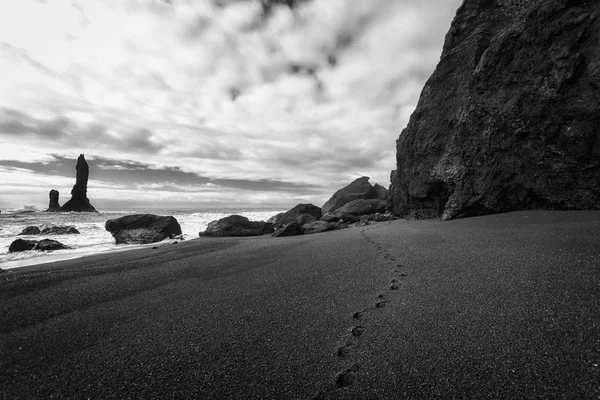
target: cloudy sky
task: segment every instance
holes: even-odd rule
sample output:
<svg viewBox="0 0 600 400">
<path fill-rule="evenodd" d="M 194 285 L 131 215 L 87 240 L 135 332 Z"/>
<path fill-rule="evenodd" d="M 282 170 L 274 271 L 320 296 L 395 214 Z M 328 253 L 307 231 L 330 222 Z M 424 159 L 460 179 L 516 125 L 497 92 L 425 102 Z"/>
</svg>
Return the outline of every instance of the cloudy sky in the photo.
<svg viewBox="0 0 600 400">
<path fill-rule="evenodd" d="M 444 37 L 461 0 L 19 0 L 0 3 L 0 208 L 33 205 L 47 207 L 49 189 L 59 189 L 61 204 L 68 200 L 74 182 L 76 157 L 84 152 L 90 166 L 89 198 L 95 207 L 290 207 L 302 201 L 322 205 L 333 192 L 361 175 L 388 187 L 390 170 L 395 167 L 395 140 L 406 125 L 425 82 L 438 62 Z"/>
</svg>

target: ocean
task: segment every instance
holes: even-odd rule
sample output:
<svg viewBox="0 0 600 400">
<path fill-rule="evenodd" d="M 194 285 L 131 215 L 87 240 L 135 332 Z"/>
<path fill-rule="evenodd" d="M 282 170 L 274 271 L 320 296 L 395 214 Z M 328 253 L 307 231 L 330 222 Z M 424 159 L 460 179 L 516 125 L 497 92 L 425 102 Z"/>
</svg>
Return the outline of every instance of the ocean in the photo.
<svg viewBox="0 0 600 400">
<path fill-rule="evenodd" d="M 175 217 L 181 226 L 184 239 L 198 238 L 198 233 L 204 231 L 209 222 L 234 214 L 241 215 L 255 221 L 265 221 L 272 216 L 286 210 L 243 209 L 143 209 L 103 210 L 96 213 L 79 213 L 75 212 L 61 213 L 49 213 L 30 207 L 22 209 L 3 209 L 0 215 L 0 268 L 5 269 L 19 267 L 82 256 L 83 255 L 136 247 L 140 245 L 116 245 L 113 237 L 104 227 L 107 220 L 121 217 L 125 215 L 147 213 L 167 216 L 171 215 Z M 73 248 L 72 249 L 49 252 L 31 251 L 8 253 L 9 246 L 17 238 L 40 240 L 46 238 L 56 240 Z M 76 227 L 82 234 L 18 236 L 23 229 L 29 226 L 36 226 L 41 229 L 54 225 L 71 225 Z"/>
</svg>

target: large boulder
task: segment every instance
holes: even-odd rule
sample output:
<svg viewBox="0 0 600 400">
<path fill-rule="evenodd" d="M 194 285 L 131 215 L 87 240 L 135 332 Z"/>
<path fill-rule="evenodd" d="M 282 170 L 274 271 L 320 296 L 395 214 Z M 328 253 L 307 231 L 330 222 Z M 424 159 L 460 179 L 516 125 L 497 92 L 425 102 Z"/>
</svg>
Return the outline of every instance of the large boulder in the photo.
<svg viewBox="0 0 600 400">
<path fill-rule="evenodd" d="M 397 142 L 397 169 L 392 186 L 392 207 L 397 214 L 405 216 L 455 218 L 526 209 L 600 209 L 600 47 L 597 42 L 600 29 L 600 2 L 588 0 L 573 1 L 561 0 L 465 0 L 459 9 L 446 38 L 439 65 L 423 89 L 416 109 Z"/>
<path fill-rule="evenodd" d="M 374 199 L 378 198 L 378 193 L 375 187 L 372 186 L 369 182 L 370 177 L 362 177 L 357 179 L 345 187 L 335 192 L 333 196 L 322 206 L 322 214 L 335 211 L 351 201 L 361 199 Z"/>
<path fill-rule="evenodd" d="M 39 228 L 35 226 L 29 226 L 25 228 L 18 234 L 21 235 L 37 235 L 41 232 Z"/>
<path fill-rule="evenodd" d="M 389 190 L 382 186 L 377 183 L 375 183 L 374 188 L 377 194 L 377 198 L 388 201 L 389 196 Z"/>
<path fill-rule="evenodd" d="M 365 215 L 385 212 L 387 201 L 380 199 L 374 199 L 366 200 L 360 199 L 358 200 L 354 200 L 348 203 L 342 207 L 336 210 L 333 214 L 337 217 L 344 220 L 348 219 L 348 216 L 360 216 Z"/>
<path fill-rule="evenodd" d="M 281 227 L 274 232 L 272 236 L 277 237 L 283 237 L 301 235 L 304 233 L 301 224 L 297 222 L 291 222 Z"/>
<path fill-rule="evenodd" d="M 9 253 L 26 251 L 30 250 L 43 251 L 50 251 L 66 249 L 70 249 L 70 247 L 63 244 L 57 241 L 49 239 L 44 239 L 39 241 L 33 240 L 17 239 L 11 243 L 9 247 Z"/>
<path fill-rule="evenodd" d="M 287 224 L 297 222 L 301 225 L 318 220 L 321 216 L 321 208 L 318 207 L 312 204 L 299 204 L 284 213 L 280 213 L 270 218 L 267 222 L 272 223 L 274 228 L 277 229 Z"/>
<path fill-rule="evenodd" d="M 262 221 L 251 221 L 247 218 L 239 215 L 232 215 L 216 221 L 210 222 L 204 232 L 199 233 L 200 236 L 225 237 L 259 236 L 274 232 L 273 224 Z"/>
<path fill-rule="evenodd" d="M 59 191 L 52 189 L 49 193 L 49 208 L 45 211 L 48 212 L 59 212 L 61 211 L 61 207 L 59 203 Z"/>
<path fill-rule="evenodd" d="M 115 239 L 116 244 L 143 244 L 159 242 L 168 238 L 174 238 L 182 234 L 181 228 L 177 220 L 172 216 L 161 216 L 150 214 L 136 214 L 124 216 L 116 219 L 108 220 L 105 224 L 105 229 L 110 232 Z"/>
<path fill-rule="evenodd" d="M 96 212 L 95 208 L 91 205 L 89 200 L 87 197 L 87 186 L 89 175 L 89 167 L 85 159 L 83 154 L 80 154 L 77 161 L 76 168 L 76 182 L 71 192 L 72 198 L 59 209 L 62 211 L 89 212 Z M 58 195 L 57 200 L 58 202 Z"/>
<path fill-rule="evenodd" d="M 336 229 L 340 225 L 337 223 L 322 221 L 315 221 L 302 225 L 302 232 L 305 234 L 312 234 L 324 232 Z"/>
</svg>

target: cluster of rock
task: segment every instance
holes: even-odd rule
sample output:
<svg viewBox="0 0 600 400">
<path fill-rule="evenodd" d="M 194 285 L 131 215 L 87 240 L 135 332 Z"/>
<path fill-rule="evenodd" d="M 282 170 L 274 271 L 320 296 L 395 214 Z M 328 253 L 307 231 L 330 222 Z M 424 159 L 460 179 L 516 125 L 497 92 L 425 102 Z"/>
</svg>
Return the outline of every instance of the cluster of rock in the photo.
<svg viewBox="0 0 600 400">
<path fill-rule="evenodd" d="M 91 204 L 87 196 L 87 186 L 89 175 L 89 167 L 82 153 L 77 159 L 76 170 L 76 182 L 71 191 L 72 198 L 61 207 L 59 203 L 59 191 L 52 189 L 49 193 L 49 207 L 45 212 L 68 212 L 72 211 L 77 212 L 96 212 L 96 210 Z"/>
<path fill-rule="evenodd" d="M 276 237 L 292 236 L 318 233 L 345 228 L 355 225 L 363 225 L 375 222 L 391 220 L 396 217 L 386 212 L 389 192 L 379 184 L 371 185 L 368 177 L 361 177 L 345 187 L 337 191 L 321 208 L 312 204 L 299 204 L 287 211 L 276 215 L 265 222 L 250 221 L 243 216 L 233 215 L 210 223 L 205 231 L 198 234 L 202 236 L 211 236 L 215 237 L 232 236 L 258 236 L 266 234 L 271 234 Z"/>
<path fill-rule="evenodd" d="M 29 226 L 24 228 L 22 232 L 18 235 L 53 235 L 76 234 L 80 234 L 79 230 L 77 230 L 75 226 L 53 226 L 45 227 L 41 229 L 36 226 Z"/>
<path fill-rule="evenodd" d="M 535 0 L 519 2 L 514 0 L 465 0 L 459 9 L 446 38 L 439 64 L 423 90 L 416 109 L 397 142 L 397 170 L 392 174 L 391 201 L 393 211 L 401 216 L 449 219 L 526 209 L 600 209 L 600 47 L 597 40 L 600 27 L 600 1 Z"/>
<path fill-rule="evenodd" d="M 71 249 L 71 247 L 65 245 L 57 241 L 49 239 L 35 240 L 17 239 L 11 243 L 9 247 L 9 253 L 27 251 L 31 250 L 42 251 L 50 251 L 66 249 Z"/>
<path fill-rule="evenodd" d="M 152 214 L 133 214 L 114 219 L 108 220 L 105 224 L 105 228 L 115 239 L 116 244 L 142 244 L 155 243 L 167 239 L 181 239 L 182 231 L 177 219 L 172 216 L 160 216 Z"/>
<path fill-rule="evenodd" d="M 32 250 L 41 251 L 50 251 L 66 249 L 70 249 L 70 247 L 55 240 L 48 239 L 34 240 L 21 239 L 19 238 L 12 242 L 9 248 L 9 253 Z M 49 226 L 41 229 L 36 226 L 27 226 L 18 236 L 50 235 L 81 234 L 74 226 Z"/>
</svg>

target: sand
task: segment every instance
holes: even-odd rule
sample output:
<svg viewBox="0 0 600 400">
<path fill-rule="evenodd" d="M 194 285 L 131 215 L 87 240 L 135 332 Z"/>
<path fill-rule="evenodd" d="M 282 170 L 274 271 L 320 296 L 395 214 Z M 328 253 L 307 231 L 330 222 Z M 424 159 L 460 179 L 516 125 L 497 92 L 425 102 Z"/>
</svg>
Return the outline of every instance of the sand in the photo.
<svg viewBox="0 0 600 400">
<path fill-rule="evenodd" d="M 399 221 L 314 235 L 285 238 L 206 238 L 112 254 L 106 254 L 11 270 L 0 274 L 0 398 L 107 398 L 298 399 L 599 398 L 600 386 L 600 213 L 535 211 L 448 221 Z"/>
</svg>

